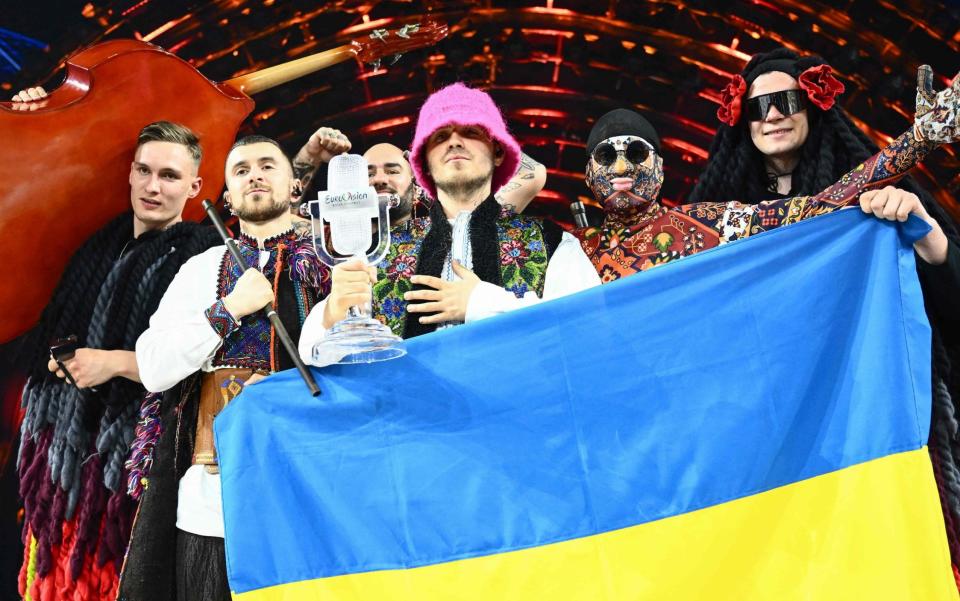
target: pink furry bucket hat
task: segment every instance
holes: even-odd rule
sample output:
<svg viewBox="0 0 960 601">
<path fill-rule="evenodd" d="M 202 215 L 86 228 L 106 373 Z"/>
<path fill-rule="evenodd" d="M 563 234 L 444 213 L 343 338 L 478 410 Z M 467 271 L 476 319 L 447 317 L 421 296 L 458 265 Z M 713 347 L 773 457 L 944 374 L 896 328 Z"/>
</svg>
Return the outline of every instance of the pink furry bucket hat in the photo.
<svg viewBox="0 0 960 601">
<path fill-rule="evenodd" d="M 453 124 L 465 126 L 472 125 L 483 127 L 491 137 L 500 143 L 504 151 L 504 160 L 494 169 L 491 192 L 495 193 L 515 175 L 519 163 L 521 150 L 515 139 L 509 134 L 501 112 L 488 94 L 480 90 L 470 88 L 461 83 L 454 83 L 428 96 L 420 110 L 410 157 L 410 161 L 417 182 L 433 200 L 437 198 L 436 186 L 426 164 L 425 152 L 427 140 L 438 129 Z"/>
</svg>

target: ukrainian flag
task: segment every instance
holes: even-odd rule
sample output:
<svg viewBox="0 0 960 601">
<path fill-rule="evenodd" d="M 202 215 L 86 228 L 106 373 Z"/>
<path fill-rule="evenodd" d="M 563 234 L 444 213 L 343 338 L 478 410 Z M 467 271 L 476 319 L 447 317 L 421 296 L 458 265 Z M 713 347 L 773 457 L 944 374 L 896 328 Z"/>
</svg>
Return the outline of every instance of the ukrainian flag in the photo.
<svg viewBox="0 0 960 601">
<path fill-rule="evenodd" d="M 558 301 L 412 340 L 405 358 L 380 364 L 328 367 L 316 372 L 323 396 L 311 399 L 295 371 L 281 373 L 249 388 L 217 418 L 215 427 L 221 463 L 229 579 L 237 600 L 702 600 L 957 600 L 937 493 L 926 445 L 931 410 L 930 339 L 910 245 L 927 227 L 915 220 L 900 226 L 844 210 L 752 238 Z"/>
</svg>

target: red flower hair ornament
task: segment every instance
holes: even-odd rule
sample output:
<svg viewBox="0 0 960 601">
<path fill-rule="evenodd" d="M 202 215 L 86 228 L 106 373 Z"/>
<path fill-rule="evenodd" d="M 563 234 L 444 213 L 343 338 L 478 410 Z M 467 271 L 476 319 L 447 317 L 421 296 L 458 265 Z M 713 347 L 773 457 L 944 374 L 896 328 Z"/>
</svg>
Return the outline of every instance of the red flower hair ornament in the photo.
<svg viewBox="0 0 960 601">
<path fill-rule="evenodd" d="M 811 103 L 824 111 L 828 110 L 835 104 L 837 96 L 845 91 L 845 85 L 832 75 L 832 68 L 827 64 L 822 64 L 806 69 L 798 78 L 799 87 L 805 91 Z M 733 76 L 726 86 L 721 91 L 720 106 L 717 111 L 717 116 L 720 121 L 732 127 L 738 122 L 742 111 L 743 97 L 747 89 L 746 83 L 742 76 L 738 74 Z"/>
<path fill-rule="evenodd" d="M 811 102 L 822 110 L 829 110 L 835 103 L 836 97 L 845 91 L 845 86 L 833 76 L 831 67 L 826 63 L 806 69 L 799 77 L 798 81 L 800 88 L 807 92 L 808 97 Z"/>
<path fill-rule="evenodd" d="M 717 116 L 720 121 L 728 125 L 733 126 L 738 122 L 741 112 L 742 99 L 747 88 L 746 83 L 742 76 L 737 73 L 721 91 L 721 98 L 720 107 L 717 111 Z"/>
</svg>

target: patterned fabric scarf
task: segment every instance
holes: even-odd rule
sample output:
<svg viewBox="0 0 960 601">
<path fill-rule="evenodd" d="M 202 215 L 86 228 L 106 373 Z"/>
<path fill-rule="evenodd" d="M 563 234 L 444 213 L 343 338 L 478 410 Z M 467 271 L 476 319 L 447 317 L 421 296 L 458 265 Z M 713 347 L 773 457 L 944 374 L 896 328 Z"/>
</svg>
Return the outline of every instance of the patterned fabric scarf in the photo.
<svg viewBox="0 0 960 601">
<path fill-rule="evenodd" d="M 536 219 L 524 216 L 501 207 L 491 195 L 474 210 L 469 226 L 474 271 L 481 280 L 504 287 L 520 297 L 529 291 L 542 295 L 548 261 L 559 240 L 559 229 L 555 241 L 547 239 L 552 233 L 547 225 Z M 404 293 L 418 288 L 409 279 L 415 274 L 440 277 L 452 244 L 452 228 L 438 201 L 430 207 L 430 217 L 413 219 L 393 230 L 390 250 L 387 256 L 378 266 L 378 279 L 373 292 L 373 316 L 387 325 L 398 335 L 408 338 L 434 331 L 435 325 L 418 323 L 419 314 L 407 314 Z"/>
</svg>

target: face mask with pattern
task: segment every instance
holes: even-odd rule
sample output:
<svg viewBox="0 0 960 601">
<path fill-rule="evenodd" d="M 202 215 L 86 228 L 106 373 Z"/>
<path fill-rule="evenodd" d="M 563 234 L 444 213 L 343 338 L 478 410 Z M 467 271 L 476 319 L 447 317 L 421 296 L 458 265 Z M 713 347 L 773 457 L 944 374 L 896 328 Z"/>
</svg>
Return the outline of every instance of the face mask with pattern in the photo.
<svg viewBox="0 0 960 601">
<path fill-rule="evenodd" d="M 602 205 L 607 216 L 616 215 L 630 215 L 644 212 L 655 203 L 664 179 L 662 158 L 654 152 L 642 138 L 627 135 L 611 137 L 598 144 L 587 164 L 585 177 L 586 183 L 595 197 Z M 633 149 L 647 148 L 646 157 L 642 151 L 631 151 L 631 142 L 643 145 Z"/>
</svg>

